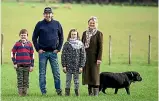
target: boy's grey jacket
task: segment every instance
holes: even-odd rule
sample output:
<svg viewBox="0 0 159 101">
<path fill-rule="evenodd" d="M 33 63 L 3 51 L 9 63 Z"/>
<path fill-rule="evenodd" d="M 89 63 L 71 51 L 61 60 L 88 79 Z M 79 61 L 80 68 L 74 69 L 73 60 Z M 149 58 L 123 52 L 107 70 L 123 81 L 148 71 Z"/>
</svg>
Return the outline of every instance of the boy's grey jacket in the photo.
<svg viewBox="0 0 159 101">
<path fill-rule="evenodd" d="M 62 66 L 65 67 L 66 67 L 67 72 L 74 73 L 79 73 L 79 68 L 84 67 L 85 65 L 86 59 L 86 55 L 84 46 L 83 44 L 82 48 L 78 49 L 74 49 L 68 41 L 66 42 L 65 43 L 63 47 L 61 58 Z"/>
</svg>

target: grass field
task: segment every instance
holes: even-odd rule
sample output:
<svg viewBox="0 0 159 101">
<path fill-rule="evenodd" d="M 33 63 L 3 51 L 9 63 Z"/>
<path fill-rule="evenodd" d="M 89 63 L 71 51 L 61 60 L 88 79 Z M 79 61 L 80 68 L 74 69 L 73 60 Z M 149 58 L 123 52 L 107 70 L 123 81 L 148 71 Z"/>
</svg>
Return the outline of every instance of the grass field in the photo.
<svg viewBox="0 0 159 101">
<path fill-rule="evenodd" d="M 114 6 L 110 5 L 106 6 L 92 5 L 85 5 L 81 6 L 76 4 L 72 5 L 72 9 L 64 8 L 64 4 L 59 4 L 59 8 L 54 10 L 54 19 L 59 20 L 63 27 L 64 31 L 65 41 L 70 28 L 78 28 L 81 37 L 83 31 L 87 29 L 87 21 L 90 16 L 94 15 L 98 17 L 99 21 L 99 30 L 103 31 L 104 39 L 103 61 L 101 65 L 101 71 L 105 71 L 120 72 L 131 70 L 138 71 L 141 75 L 144 81 L 140 82 L 132 83 L 130 90 L 131 94 L 130 96 L 127 95 L 124 89 L 119 90 L 118 94 L 114 96 L 114 89 L 107 89 L 107 95 L 100 93 L 98 97 L 91 97 L 87 96 L 87 87 L 82 85 L 80 87 L 80 96 L 75 98 L 73 90 L 73 83 L 72 86 L 71 96 L 69 97 L 61 96 L 63 97 L 56 96 L 51 72 L 49 63 L 47 70 L 47 87 L 48 91 L 47 96 L 41 96 L 38 84 L 38 57 L 35 51 L 35 67 L 34 71 L 30 75 L 30 86 L 29 95 L 26 97 L 20 97 L 17 95 L 16 80 L 16 73 L 12 66 L 12 62 L 10 56 L 10 51 L 14 44 L 19 38 L 18 34 L 19 34 L 20 29 L 24 28 L 28 29 L 29 33 L 29 40 L 31 40 L 32 33 L 34 29 L 35 25 L 38 21 L 43 19 L 43 10 L 46 5 L 38 3 L 27 3 L 21 4 L 10 2 L 2 2 L 1 6 L 2 16 L 1 20 L 2 22 L 2 27 L 1 31 L 4 35 L 4 41 L 3 62 L 1 70 L 1 93 L 1 97 L 2 101 L 52 101 L 52 100 L 57 101 L 75 101 L 73 100 L 80 101 L 98 101 L 96 100 L 103 101 L 157 101 L 158 97 L 158 41 L 158 24 L 157 7 L 143 7 L 121 6 Z M 132 65 L 128 65 L 128 36 L 132 34 Z M 110 34 L 112 37 L 112 64 L 110 67 L 108 64 L 108 39 Z M 147 63 L 148 41 L 148 35 L 151 35 L 152 40 L 151 55 L 151 63 L 149 66 Z M 64 90 L 65 86 L 65 75 L 61 70 L 62 89 Z M 61 53 L 59 53 L 59 64 L 60 62 L 60 57 Z M 50 6 L 54 6 L 51 3 Z M 61 69 L 61 63 L 60 66 Z"/>
</svg>

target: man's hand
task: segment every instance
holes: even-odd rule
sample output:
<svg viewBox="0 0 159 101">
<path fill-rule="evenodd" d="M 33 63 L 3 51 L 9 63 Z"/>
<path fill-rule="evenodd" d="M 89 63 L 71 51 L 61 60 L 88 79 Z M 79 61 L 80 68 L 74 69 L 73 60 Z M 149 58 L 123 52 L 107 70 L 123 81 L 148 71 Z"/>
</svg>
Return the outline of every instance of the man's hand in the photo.
<svg viewBox="0 0 159 101">
<path fill-rule="evenodd" d="M 66 67 L 63 67 L 63 72 L 66 73 L 67 71 L 66 72 Z"/>
<path fill-rule="evenodd" d="M 32 72 L 33 71 L 33 67 L 30 67 L 29 72 Z"/>
<path fill-rule="evenodd" d="M 38 52 L 40 54 L 44 52 L 46 51 L 43 51 L 41 48 Z"/>
<path fill-rule="evenodd" d="M 14 69 L 17 69 L 17 64 L 15 64 L 14 67 Z"/>
<path fill-rule="evenodd" d="M 53 53 L 58 53 L 60 51 L 58 50 L 54 50 Z"/>
</svg>

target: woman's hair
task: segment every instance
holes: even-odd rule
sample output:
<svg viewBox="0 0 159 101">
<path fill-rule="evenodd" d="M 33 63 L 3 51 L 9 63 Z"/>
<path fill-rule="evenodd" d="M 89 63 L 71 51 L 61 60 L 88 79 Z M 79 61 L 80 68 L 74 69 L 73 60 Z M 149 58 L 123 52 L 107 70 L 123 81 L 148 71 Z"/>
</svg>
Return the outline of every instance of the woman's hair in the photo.
<svg viewBox="0 0 159 101">
<path fill-rule="evenodd" d="M 92 20 L 96 22 L 97 24 L 98 22 L 98 21 L 97 17 L 93 16 L 91 16 L 88 21 L 89 24 L 90 20 Z"/>
<path fill-rule="evenodd" d="M 77 40 L 80 40 L 79 34 L 77 30 L 78 29 L 71 29 L 69 32 L 67 40 L 68 42 L 71 37 L 71 33 L 73 32 L 77 32 Z"/>
<path fill-rule="evenodd" d="M 21 29 L 19 33 L 19 37 L 21 34 L 27 33 L 27 37 L 28 35 L 28 31 L 25 29 Z"/>
</svg>

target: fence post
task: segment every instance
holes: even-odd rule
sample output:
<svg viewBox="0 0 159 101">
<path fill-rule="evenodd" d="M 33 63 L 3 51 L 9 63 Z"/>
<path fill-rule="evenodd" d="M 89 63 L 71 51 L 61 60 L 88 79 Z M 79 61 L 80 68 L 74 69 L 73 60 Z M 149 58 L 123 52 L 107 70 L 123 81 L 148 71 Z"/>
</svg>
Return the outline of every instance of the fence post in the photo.
<svg viewBox="0 0 159 101">
<path fill-rule="evenodd" d="M 129 64 L 131 64 L 131 35 L 129 35 Z"/>
<path fill-rule="evenodd" d="M 111 53 L 112 48 L 111 44 L 112 46 L 111 39 L 111 35 L 109 35 L 109 66 L 111 63 L 111 59 L 112 51 Z"/>
<path fill-rule="evenodd" d="M 148 64 L 150 64 L 151 54 L 151 36 L 149 35 L 148 48 Z"/>
<path fill-rule="evenodd" d="M 3 53 L 2 55 L 3 47 L 3 33 L 1 33 L 1 66 L 2 64 L 3 60 L 2 62 L 3 56 L 2 57 Z"/>
</svg>

